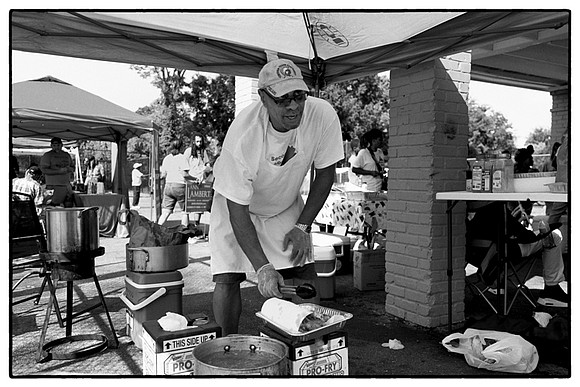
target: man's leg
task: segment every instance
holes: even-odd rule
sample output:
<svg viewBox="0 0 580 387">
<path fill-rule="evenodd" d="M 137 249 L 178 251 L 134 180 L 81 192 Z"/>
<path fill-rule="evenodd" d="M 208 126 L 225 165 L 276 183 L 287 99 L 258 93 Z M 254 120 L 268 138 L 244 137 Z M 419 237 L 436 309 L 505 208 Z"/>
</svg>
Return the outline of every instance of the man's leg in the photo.
<svg viewBox="0 0 580 387">
<path fill-rule="evenodd" d="M 241 293 L 239 281 L 234 283 L 216 283 L 213 295 L 213 309 L 216 322 L 222 329 L 222 334 L 224 337 L 230 334 L 234 334 L 238 333 L 238 327 L 242 309 Z"/>
<path fill-rule="evenodd" d="M 162 225 L 164 224 L 171 213 L 171 210 L 163 208 L 162 211 L 162 213 L 157 223 L 160 225 Z"/>
</svg>

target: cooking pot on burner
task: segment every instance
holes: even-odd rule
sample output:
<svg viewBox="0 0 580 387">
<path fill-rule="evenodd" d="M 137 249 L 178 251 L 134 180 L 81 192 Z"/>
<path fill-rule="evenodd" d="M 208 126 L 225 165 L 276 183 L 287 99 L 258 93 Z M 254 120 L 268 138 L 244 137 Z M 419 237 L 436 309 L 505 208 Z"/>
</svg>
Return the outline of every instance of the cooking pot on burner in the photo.
<svg viewBox="0 0 580 387">
<path fill-rule="evenodd" d="M 70 253 L 80 253 L 95 250 L 99 248 L 99 226 L 98 213 L 99 207 L 75 207 L 73 208 L 51 208 L 46 210 L 47 242 L 47 247 L 49 252 Z"/>
</svg>

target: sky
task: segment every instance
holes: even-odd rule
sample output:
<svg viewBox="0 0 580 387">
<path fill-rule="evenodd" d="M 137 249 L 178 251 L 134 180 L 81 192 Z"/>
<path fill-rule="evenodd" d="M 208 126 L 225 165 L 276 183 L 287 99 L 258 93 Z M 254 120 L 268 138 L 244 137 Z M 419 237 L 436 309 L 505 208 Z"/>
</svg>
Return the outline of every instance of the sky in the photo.
<svg viewBox="0 0 580 387">
<path fill-rule="evenodd" d="M 136 71 L 130 69 L 128 64 L 82 59 L 16 51 L 12 51 L 12 83 L 36 79 L 49 75 L 108 100 L 131 111 L 135 111 L 139 108 L 148 105 L 159 96 L 159 90 L 151 85 L 150 81 L 140 77 Z M 552 101 L 550 93 L 472 81 L 470 85 L 470 98 L 481 104 L 490 106 L 492 110 L 503 114 L 512 125 L 512 132 L 516 139 L 516 146 L 522 147 L 529 133 L 539 127 L 549 129 L 551 125 L 551 107 Z"/>
</svg>

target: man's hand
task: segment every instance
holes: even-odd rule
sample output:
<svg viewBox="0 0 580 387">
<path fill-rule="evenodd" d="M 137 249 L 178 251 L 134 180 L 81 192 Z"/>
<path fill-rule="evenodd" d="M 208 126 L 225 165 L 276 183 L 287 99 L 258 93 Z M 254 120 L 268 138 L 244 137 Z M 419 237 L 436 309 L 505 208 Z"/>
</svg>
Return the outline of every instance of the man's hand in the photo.
<svg viewBox="0 0 580 387">
<path fill-rule="evenodd" d="M 274 266 L 270 262 L 260 268 L 257 272 L 258 278 L 258 289 L 262 295 L 266 298 L 270 298 L 274 297 L 281 298 L 283 297 L 278 287 L 284 285 L 284 281 L 282 275 L 275 270 Z"/>
<path fill-rule="evenodd" d="M 302 267 L 307 261 L 311 261 L 312 255 L 312 245 L 310 233 L 303 231 L 296 227 L 293 227 L 285 236 L 283 243 L 283 251 L 286 251 L 290 242 L 292 245 L 292 251 L 290 259 L 294 266 L 298 266 Z"/>
</svg>

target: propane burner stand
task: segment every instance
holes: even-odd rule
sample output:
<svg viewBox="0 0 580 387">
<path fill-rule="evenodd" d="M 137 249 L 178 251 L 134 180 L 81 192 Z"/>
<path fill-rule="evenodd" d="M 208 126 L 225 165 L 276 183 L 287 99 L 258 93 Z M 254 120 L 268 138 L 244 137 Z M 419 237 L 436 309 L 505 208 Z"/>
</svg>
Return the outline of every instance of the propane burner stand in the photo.
<svg viewBox="0 0 580 387">
<path fill-rule="evenodd" d="M 36 359 L 38 363 L 54 359 L 72 359 L 93 354 L 96 350 L 94 346 L 68 353 L 61 353 L 55 356 L 49 351 L 62 343 L 87 340 L 94 341 L 98 335 L 72 335 L 73 318 L 90 311 L 100 306 L 105 310 L 114 340 L 113 348 L 118 348 L 118 340 L 94 267 L 94 258 L 104 254 L 105 248 L 101 247 L 95 250 L 75 253 L 49 252 L 40 252 L 41 257 L 49 268 L 53 276 L 54 286 L 49 286 L 50 294 L 50 299 L 47 306 Z M 59 325 L 63 326 L 56 295 L 58 280 L 66 281 L 66 310 L 65 337 L 45 344 L 45 340 L 51 313 L 54 305 Z M 73 281 L 78 280 L 92 278 L 99 296 L 99 302 L 73 314 Z M 105 343 L 95 347 L 100 351 L 107 346 L 107 338 L 100 335 L 98 339 Z"/>
</svg>

